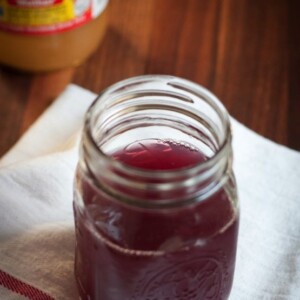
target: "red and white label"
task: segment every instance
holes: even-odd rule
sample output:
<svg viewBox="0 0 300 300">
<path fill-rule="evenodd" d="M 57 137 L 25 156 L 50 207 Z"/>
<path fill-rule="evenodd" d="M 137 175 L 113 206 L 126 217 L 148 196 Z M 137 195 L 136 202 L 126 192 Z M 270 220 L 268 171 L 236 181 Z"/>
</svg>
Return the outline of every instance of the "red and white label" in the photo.
<svg viewBox="0 0 300 300">
<path fill-rule="evenodd" d="M 75 28 L 97 17 L 103 11 L 107 4 L 108 0 L 0 0 L 0 29 L 17 33 L 30 34 L 47 34 L 60 32 Z"/>
</svg>

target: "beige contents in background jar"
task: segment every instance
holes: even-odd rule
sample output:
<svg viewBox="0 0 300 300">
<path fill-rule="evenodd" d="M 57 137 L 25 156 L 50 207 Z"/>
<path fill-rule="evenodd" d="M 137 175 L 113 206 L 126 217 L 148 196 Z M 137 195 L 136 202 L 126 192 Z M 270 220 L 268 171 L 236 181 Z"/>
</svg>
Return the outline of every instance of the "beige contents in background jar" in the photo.
<svg viewBox="0 0 300 300">
<path fill-rule="evenodd" d="M 95 51 L 98 45 L 103 38 L 106 26 L 106 8 L 108 0 L 100 0 L 96 1 L 86 0 L 0 0 L 0 63 L 18 69 L 35 72 L 56 70 L 66 67 L 79 65 L 90 55 Z"/>
</svg>

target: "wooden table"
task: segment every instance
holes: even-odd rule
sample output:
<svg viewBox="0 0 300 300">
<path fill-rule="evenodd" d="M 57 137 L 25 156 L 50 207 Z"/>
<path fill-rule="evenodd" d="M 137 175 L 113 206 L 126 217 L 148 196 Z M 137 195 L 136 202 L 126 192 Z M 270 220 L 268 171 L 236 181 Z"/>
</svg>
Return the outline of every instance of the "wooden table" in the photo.
<svg viewBox="0 0 300 300">
<path fill-rule="evenodd" d="M 300 5 L 300 1 L 274 0 L 111 0 L 109 7 L 109 26 L 103 42 L 94 55 L 80 67 L 47 74 L 34 75 L 24 74 L 4 68 L 0 68 L 0 156 L 9 149 L 21 135 L 65 87 L 70 81 L 98 93 L 103 88 L 119 80 L 132 76 L 151 73 L 172 74 L 198 82 L 211 90 L 222 100 L 232 115 L 247 126 L 266 137 L 300 151 Z"/>
</svg>

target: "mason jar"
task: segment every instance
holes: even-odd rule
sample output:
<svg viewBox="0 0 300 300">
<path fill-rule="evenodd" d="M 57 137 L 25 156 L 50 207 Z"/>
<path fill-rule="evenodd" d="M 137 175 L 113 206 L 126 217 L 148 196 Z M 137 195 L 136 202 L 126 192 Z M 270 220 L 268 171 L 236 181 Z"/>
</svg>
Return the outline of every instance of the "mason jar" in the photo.
<svg viewBox="0 0 300 300">
<path fill-rule="evenodd" d="M 230 123 L 228 114 L 219 100 L 211 93 L 200 85 L 177 77 L 160 75 L 148 75 L 128 79 L 115 84 L 103 91 L 91 106 L 86 115 L 80 150 L 80 157 L 76 173 L 74 207 L 76 238 L 75 273 L 80 299 L 115 300 L 202 300 L 209 299 L 219 300 L 228 299 L 232 284 L 235 265 L 239 212 L 236 185 L 232 167 L 232 152 Z"/>
</svg>

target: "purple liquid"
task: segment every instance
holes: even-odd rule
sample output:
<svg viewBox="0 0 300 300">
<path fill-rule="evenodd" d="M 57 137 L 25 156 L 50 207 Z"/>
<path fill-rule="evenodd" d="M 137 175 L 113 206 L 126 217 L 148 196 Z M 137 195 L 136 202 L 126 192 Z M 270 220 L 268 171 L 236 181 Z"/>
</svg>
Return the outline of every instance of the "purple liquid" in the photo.
<svg viewBox="0 0 300 300">
<path fill-rule="evenodd" d="M 91 186 L 86 180 L 82 185 L 83 200 L 89 214 L 82 210 L 75 204 L 76 236 L 77 240 L 75 270 L 80 295 L 83 300 L 93 299 L 102 300 L 221 300 L 228 298 L 232 283 L 235 261 L 238 224 L 238 220 L 231 203 L 226 192 L 221 190 L 206 200 L 190 206 L 178 209 L 158 210 L 143 210 L 126 206 L 116 201 L 108 200 L 106 196 Z M 207 159 L 202 153 L 186 145 L 156 140 L 144 140 L 132 144 L 111 154 L 116 159 L 129 165 L 150 170 L 165 170 L 176 169 L 197 164 Z M 149 198 L 149 201 L 158 200 Z"/>
</svg>

